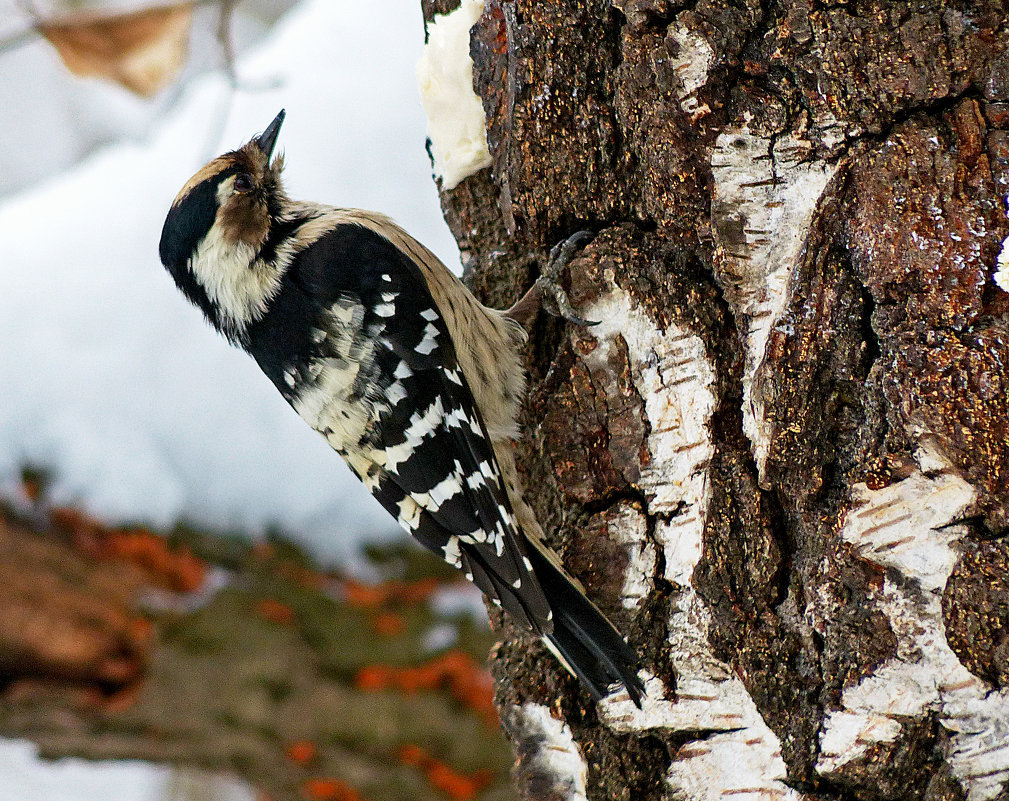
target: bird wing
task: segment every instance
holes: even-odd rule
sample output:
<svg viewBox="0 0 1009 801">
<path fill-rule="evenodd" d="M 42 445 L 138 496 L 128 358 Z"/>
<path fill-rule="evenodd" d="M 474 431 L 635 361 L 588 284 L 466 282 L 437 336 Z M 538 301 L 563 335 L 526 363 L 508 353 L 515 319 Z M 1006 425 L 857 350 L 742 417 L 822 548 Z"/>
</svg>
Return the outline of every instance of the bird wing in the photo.
<svg viewBox="0 0 1009 801">
<path fill-rule="evenodd" d="M 381 504 L 423 545 L 465 571 L 482 591 L 527 627 L 540 632 L 550 632 L 551 611 L 526 554 L 486 427 L 456 356 L 455 344 L 415 262 L 377 233 L 355 225 L 354 236 L 365 240 L 365 247 L 352 250 L 367 253 L 367 265 L 354 265 L 354 273 L 365 276 L 353 290 L 364 310 L 363 327 L 372 346 L 387 409 L 379 413 L 363 447 L 347 450 L 347 461 Z M 352 249 L 340 248 L 344 258 Z M 340 230 L 336 238 L 351 234 Z"/>
</svg>

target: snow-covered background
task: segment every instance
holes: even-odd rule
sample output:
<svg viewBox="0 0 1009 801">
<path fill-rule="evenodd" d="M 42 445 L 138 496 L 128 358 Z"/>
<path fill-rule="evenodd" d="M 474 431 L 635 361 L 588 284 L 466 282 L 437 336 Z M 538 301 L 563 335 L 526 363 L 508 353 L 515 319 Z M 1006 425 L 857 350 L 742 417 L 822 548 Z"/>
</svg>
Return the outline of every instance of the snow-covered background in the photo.
<svg viewBox="0 0 1009 801">
<path fill-rule="evenodd" d="M 254 801 L 255 795 L 247 786 L 235 779 L 207 775 L 196 771 L 156 766 L 136 761 L 97 763 L 74 758 L 43 763 L 36 758 L 34 745 L 23 741 L 5 742 L 0 749 L 0 801 L 189 801 L 193 798 L 212 798 L 216 801 Z"/>
<path fill-rule="evenodd" d="M 165 212 L 183 182 L 208 159 L 261 131 L 282 106 L 289 112 L 278 146 L 287 153 L 286 183 L 291 196 L 387 211 L 454 267 L 459 257 L 442 218 L 424 145 L 426 128 L 412 72 L 424 40 L 417 0 L 310 0 L 297 5 L 238 57 L 239 90 L 234 93 L 222 71 L 190 68 L 183 83 L 152 102 L 136 99 L 115 85 L 73 78 L 41 38 L 0 56 L 0 154 L 0 237 L 5 249 L 0 265 L 0 491 L 12 495 L 22 466 L 44 467 L 55 477 L 51 501 L 81 507 L 110 522 L 139 521 L 162 527 L 182 519 L 213 528 L 259 533 L 274 527 L 309 545 L 325 559 L 345 559 L 362 536 L 394 532 L 386 515 L 369 498 L 326 444 L 299 420 L 249 358 L 226 345 L 179 295 L 158 261 L 157 244 Z M 194 38 L 194 62 L 212 68 L 220 63 L 210 14 Z M 235 29 L 255 39 L 256 19 L 240 19 Z"/>
<path fill-rule="evenodd" d="M 188 63 L 181 81 L 152 100 L 140 100 L 114 84 L 71 76 L 45 39 L 18 35 L 32 24 L 18 0 L 0 1 L 0 159 L 0 496 L 17 501 L 22 467 L 46 468 L 54 480 L 49 501 L 77 506 L 109 522 L 141 522 L 161 527 L 180 521 L 257 536 L 277 528 L 330 562 L 351 559 L 362 538 L 401 535 L 322 440 L 298 419 L 249 358 L 227 346 L 179 295 L 158 261 L 157 245 L 164 216 L 181 184 L 208 159 L 261 131 L 282 106 L 289 112 L 278 145 L 287 153 L 286 184 L 292 197 L 384 210 L 396 218 L 454 269 L 459 263 L 455 245 L 443 221 L 425 147 L 425 125 L 413 73 L 424 41 L 419 0 L 317 0 L 238 3 L 235 20 L 238 89 L 230 86 L 214 34 L 218 11 L 212 3 L 198 7 Z M 0 801 L 174 798 L 165 775 L 131 764 L 104 773 L 64 763 L 43 768 L 31 759 L 29 745 L 0 748 Z M 120 0 L 105 6 L 142 6 Z"/>
</svg>

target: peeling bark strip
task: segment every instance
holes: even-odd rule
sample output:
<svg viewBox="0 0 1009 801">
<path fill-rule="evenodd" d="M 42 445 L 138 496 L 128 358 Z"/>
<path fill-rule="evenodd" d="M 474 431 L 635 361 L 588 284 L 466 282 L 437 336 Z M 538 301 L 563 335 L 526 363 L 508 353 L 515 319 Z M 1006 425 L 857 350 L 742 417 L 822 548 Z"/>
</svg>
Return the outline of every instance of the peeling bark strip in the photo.
<svg viewBox="0 0 1009 801">
<path fill-rule="evenodd" d="M 755 135 L 745 127 L 720 132 L 711 155 L 711 169 L 714 182 L 712 197 L 712 226 L 716 244 L 714 270 L 745 338 L 745 363 L 743 379 L 743 429 L 751 442 L 758 470 L 762 478 L 770 444 L 761 400 L 752 396 L 753 378 L 763 362 L 769 335 L 784 311 L 789 297 L 787 284 L 796 267 L 817 202 L 837 166 L 813 157 L 813 144 L 808 140 Z"/>
<path fill-rule="evenodd" d="M 530 645 L 506 632 L 497 651 L 498 699 L 526 770 L 548 759 L 554 741 L 579 758 L 554 765 L 548 797 L 593 799 L 736 798 L 995 799 L 1009 794 L 1009 509 L 1009 295 L 1004 291 L 1009 180 L 1009 32 L 1002 3 L 774 0 L 680 4 L 662 0 L 488 0 L 471 34 L 475 86 L 485 109 L 491 167 L 442 195 L 449 223 L 472 260 L 467 269 L 478 292 L 502 305 L 512 301 L 555 241 L 581 227 L 599 232 L 571 269 L 571 294 L 581 314 L 602 324 L 580 331 L 544 321 L 530 344 L 531 384 L 519 456 L 533 507 L 567 563 L 642 653 L 649 697 L 640 712 L 618 694 L 594 707 Z M 454 0 L 425 0 L 426 17 L 451 9 Z"/>
<path fill-rule="evenodd" d="M 538 704 L 529 703 L 511 710 L 507 726 L 513 734 L 520 759 L 520 769 L 517 774 L 518 783 L 528 798 L 562 798 L 571 801 L 587 801 L 586 777 L 587 767 L 579 748 L 566 724 L 552 716 L 549 709 Z"/>
<path fill-rule="evenodd" d="M 862 557 L 898 572 L 894 579 L 886 579 L 879 601 L 898 637 L 897 654 L 863 681 L 844 690 L 841 709 L 830 713 L 824 721 L 817 770 L 824 775 L 843 776 L 846 765 L 863 757 L 875 744 L 897 742 L 904 722 L 936 712 L 942 725 L 951 733 L 948 762 L 970 801 L 984 801 L 998 796 L 1009 777 L 1009 692 L 993 692 L 988 684 L 970 673 L 958 660 L 946 640 L 941 611 L 941 594 L 957 561 L 956 545 L 966 531 L 956 523 L 977 499 L 974 490 L 950 469 L 949 461 L 927 446 L 915 456 L 919 467 L 905 480 L 878 490 L 855 484 L 855 506 L 846 518 L 840 535 L 855 546 Z"/>
<path fill-rule="evenodd" d="M 641 711 L 623 697 L 601 703 L 598 710 L 601 720 L 616 731 L 634 733 L 660 729 L 665 733 L 706 731 L 704 742 L 687 742 L 676 754 L 666 778 L 672 791 L 693 798 L 717 798 L 727 794 L 745 798 L 796 797 L 781 781 L 786 777 L 778 740 L 767 727 L 745 689 L 728 666 L 714 656 L 708 641 L 709 612 L 689 582 L 700 557 L 709 496 L 707 469 L 714 452 L 709 426 L 716 402 L 711 390 L 715 376 L 702 339 L 673 325 L 664 331 L 632 303 L 629 295 L 613 285 L 610 292 L 586 308 L 586 314 L 603 322 L 591 331 L 601 342 L 585 361 L 606 361 L 611 343 L 619 337 L 627 344 L 631 379 L 643 400 L 650 432 L 646 442 L 648 458 L 637 484 L 646 496 L 646 511 L 657 521 L 654 536 L 664 553 L 664 579 L 679 588 L 674 592 L 669 623 L 670 660 L 677 682 L 674 694 L 656 678 L 648 682 L 648 697 Z M 649 560 L 631 561 L 627 573 L 652 566 Z"/>
</svg>

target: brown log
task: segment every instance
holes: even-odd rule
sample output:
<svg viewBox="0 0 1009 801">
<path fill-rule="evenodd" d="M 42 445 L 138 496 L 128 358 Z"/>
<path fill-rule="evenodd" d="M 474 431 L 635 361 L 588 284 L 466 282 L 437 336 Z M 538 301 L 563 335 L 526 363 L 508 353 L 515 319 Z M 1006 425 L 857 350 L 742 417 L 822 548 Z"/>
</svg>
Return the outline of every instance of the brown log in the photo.
<svg viewBox="0 0 1009 801">
<path fill-rule="evenodd" d="M 205 783 L 222 774 L 236 777 L 275 801 L 446 801 L 502 801 L 513 796 L 509 774 L 510 758 L 492 703 L 490 680 L 482 663 L 490 645 L 489 633 L 466 613 L 437 612 L 428 602 L 434 592 L 453 587 L 457 580 L 441 563 L 413 548 L 384 554 L 399 578 L 374 585 L 321 572 L 290 546 L 258 545 L 180 532 L 169 541 L 148 531 L 110 529 L 74 511 L 60 510 L 56 529 L 36 529 L 0 516 L 0 570 L 6 590 L 0 596 L 0 735 L 33 740 L 43 757 L 77 756 L 95 760 L 137 759 L 183 767 L 186 780 Z M 457 643 L 432 651 L 426 638 L 439 625 L 458 631 Z"/>
</svg>

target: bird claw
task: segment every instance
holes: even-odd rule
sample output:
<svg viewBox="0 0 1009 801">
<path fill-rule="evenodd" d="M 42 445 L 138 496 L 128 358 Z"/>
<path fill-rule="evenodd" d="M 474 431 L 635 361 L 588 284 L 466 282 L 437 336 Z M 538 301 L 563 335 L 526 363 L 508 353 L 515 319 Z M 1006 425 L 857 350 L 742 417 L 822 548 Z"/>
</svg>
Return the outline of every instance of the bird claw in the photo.
<svg viewBox="0 0 1009 801">
<path fill-rule="evenodd" d="M 558 281 L 559 277 L 581 245 L 591 240 L 594 236 L 593 232 L 582 230 L 556 244 L 551 250 L 547 265 L 535 283 L 535 287 L 545 296 L 549 296 L 557 309 L 551 309 L 544 305 L 549 313 L 561 317 L 579 326 L 586 327 L 598 325 L 600 321 L 593 321 L 582 318 L 574 312 L 566 292 Z"/>
</svg>

